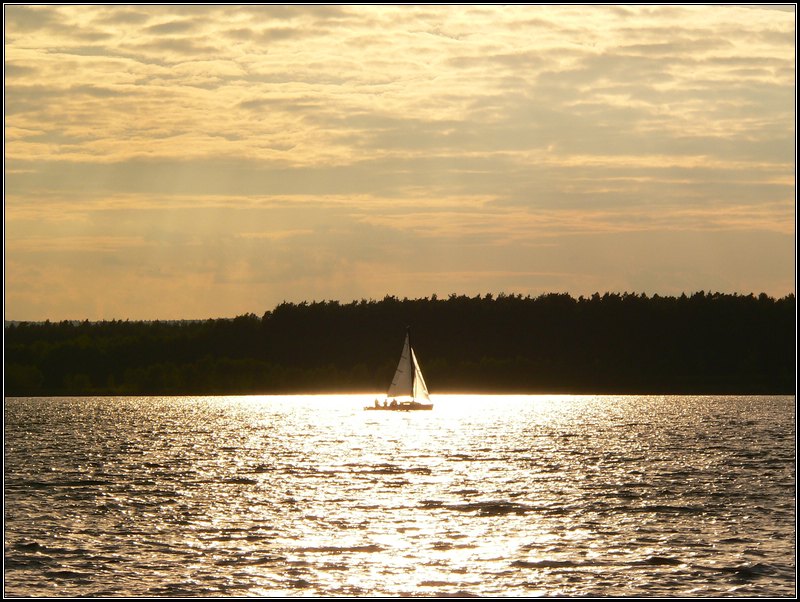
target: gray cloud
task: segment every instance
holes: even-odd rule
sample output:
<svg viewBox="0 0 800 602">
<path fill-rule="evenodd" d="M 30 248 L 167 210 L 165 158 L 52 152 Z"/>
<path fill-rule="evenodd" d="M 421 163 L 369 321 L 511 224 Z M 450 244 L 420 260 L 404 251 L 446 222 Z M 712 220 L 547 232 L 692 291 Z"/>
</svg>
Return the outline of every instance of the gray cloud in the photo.
<svg viewBox="0 0 800 602">
<path fill-rule="evenodd" d="M 677 56 L 693 56 L 699 52 L 705 52 L 710 50 L 729 49 L 733 46 L 729 40 L 722 40 L 711 37 L 705 37 L 697 38 L 687 37 L 674 39 L 664 42 L 660 42 L 629 44 L 623 44 L 617 47 L 616 52 L 622 55 L 635 55 L 668 58 L 672 60 Z"/>
<path fill-rule="evenodd" d="M 237 106 L 248 111 L 259 112 L 266 110 L 271 110 L 294 113 L 300 113 L 307 116 L 310 110 L 316 111 L 324 105 L 323 101 L 311 98 L 296 97 L 270 98 L 265 98 L 261 97 L 240 101 Z"/>
<path fill-rule="evenodd" d="M 139 10 L 132 9 L 131 7 L 115 7 L 106 9 L 95 19 L 99 24 L 110 25 L 140 25 L 147 22 L 151 17 L 151 13 L 147 9 Z"/>
<path fill-rule="evenodd" d="M 248 5 L 239 7 L 239 12 L 264 20 L 289 20 L 301 18 L 311 18 L 316 21 L 340 21 L 350 19 L 354 17 L 352 10 L 347 6 L 326 5 Z"/>
<path fill-rule="evenodd" d="M 29 32 L 60 25 L 57 13 L 48 8 L 44 8 L 16 5 L 8 5 L 4 9 L 7 33 L 14 34 L 18 32 Z"/>
<path fill-rule="evenodd" d="M 176 53 L 180 55 L 196 57 L 198 55 L 216 57 L 219 52 L 219 47 L 214 45 L 210 45 L 194 39 L 186 38 L 164 38 L 160 39 L 154 39 L 145 43 L 131 46 L 130 49 L 134 51 L 139 51 L 147 53 L 156 53 L 160 55 L 164 53 Z"/>
<path fill-rule="evenodd" d="M 157 35 L 171 35 L 191 32 L 197 29 L 198 23 L 194 21 L 186 20 L 174 20 L 147 26 L 143 31 L 150 34 Z"/>
<path fill-rule="evenodd" d="M 24 65 L 11 63 L 7 63 L 4 67 L 5 75 L 6 78 L 16 78 L 30 75 L 34 75 L 38 73 L 37 69 L 28 65 Z"/>
<path fill-rule="evenodd" d="M 43 180 L 66 195 L 77 195 L 88 186 L 98 192 L 122 191 L 129 194 L 222 195 L 234 197 L 296 195 L 368 195 L 379 198 L 401 198 L 412 190 L 427 189 L 429 198 L 438 195 L 485 195 L 509 205 L 550 208 L 651 206 L 689 201 L 696 206 L 722 202 L 756 204 L 792 198 L 792 182 L 765 182 L 755 171 L 702 167 L 688 168 L 676 166 L 563 166 L 522 164 L 503 156 L 464 158 L 442 157 L 372 160 L 348 166 L 289 168 L 242 160 L 168 161 L 134 161 L 107 164 L 58 162 L 10 165 L 15 173 L 7 173 L 6 184 L 8 194 L 20 194 Z M 774 170 L 773 178 L 788 178 L 791 171 Z M 502 183 L 486 175 L 502 172 Z"/>
<path fill-rule="evenodd" d="M 309 31 L 290 27 L 271 27 L 257 33 L 255 40 L 261 42 L 271 42 L 275 41 L 302 38 L 311 35 Z"/>
<path fill-rule="evenodd" d="M 121 91 L 98 85 L 78 85 L 65 88 L 40 85 L 30 85 L 26 86 L 15 86 L 6 90 L 6 113 L 11 114 L 16 114 L 48 110 L 52 106 L 62 104 L 67 100 L 81 97 L 85 98 L 106 99 L 119 98 L 126 95 Z"/>
</svg>

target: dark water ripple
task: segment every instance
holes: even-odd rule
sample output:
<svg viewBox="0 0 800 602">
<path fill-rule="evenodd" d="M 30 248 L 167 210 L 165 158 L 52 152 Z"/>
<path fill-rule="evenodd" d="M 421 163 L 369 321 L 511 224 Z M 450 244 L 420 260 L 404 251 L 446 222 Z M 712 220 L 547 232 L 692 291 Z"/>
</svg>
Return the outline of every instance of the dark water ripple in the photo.
<svg viewBox="0 0 800 602">
<path fill-rule="evenodd" d="M 5 592 L 7 596 L 170 597 L 239 596 L 432 596 L 437 597 L 540 596 L 791 597 L 795 592 L 795 442 L 794 399 L 783 397 L 440 397 L 434 412 L 425 415 L 363 412 L 360 396 L 316 396 L 297 398 L 81 398 L 5 399 Z"/>
</svg>

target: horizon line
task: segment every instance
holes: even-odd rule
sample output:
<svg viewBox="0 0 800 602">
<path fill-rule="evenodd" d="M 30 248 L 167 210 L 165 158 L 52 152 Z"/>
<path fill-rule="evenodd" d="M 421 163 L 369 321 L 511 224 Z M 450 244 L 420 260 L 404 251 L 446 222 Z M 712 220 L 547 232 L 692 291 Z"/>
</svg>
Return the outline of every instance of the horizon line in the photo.
<svg viewBox="0 0 800 602">
<path fill-rule="evenodd" d="M 446 296 L 440 296 L 436 293 L 423 297 L 400 297 L 389 293 L 379 299 L 371 297 L 344 301 L 340 299 L 317 299 L 298 301 L 283 301 L 264 311 L 263 316 L 284 305 L 307 306 L 333 304 L 342 306 L 384 302 L 393 300 L 399 302 L 428 301 L 445 301 L 455 298 L 494 300 L 509 298 L 534 300 L 550 296 L 568 297 L 577 302 L 590 301 L 595 297 L 634 297 L 648 299 L 673 299 L 690 298 L 701 294 L 705 296 L 753 297 L 759 299 L 764 296 L 774 301 L 797 297 L 794 290 L 781 296 L 771 295 L 763 291 L 758 293 L 752 291 L 748 293 L 734 292 L 708 291 L 701 289 L 688 293 L 684 290 L 680 295 L 653 293 L 649 295 L 644 292 L 639 293 L 626 291 L 618 292 L 607 291 L 601 294 L 599 290 L 587 296 L 582 294 L 575 296 L 571 293 L 552 291 L 535 295 L 518 293 L 487 293 L 471 295 L 464 293 L 450 293 Z M 237 318 L 259 315 L 251 311 L 231 316 L 224 316 L 196 318 L 118 318 L 84 319 L 70 318 L 12 319 L 4 318 L 4 328 L 14 325 L 31 324 L 61 324 L 65 322 L 75 324 L 117 322 L 152 323 L 179 323 L 202 322 L 218 320 L 233 320 Z"/>
</svg>

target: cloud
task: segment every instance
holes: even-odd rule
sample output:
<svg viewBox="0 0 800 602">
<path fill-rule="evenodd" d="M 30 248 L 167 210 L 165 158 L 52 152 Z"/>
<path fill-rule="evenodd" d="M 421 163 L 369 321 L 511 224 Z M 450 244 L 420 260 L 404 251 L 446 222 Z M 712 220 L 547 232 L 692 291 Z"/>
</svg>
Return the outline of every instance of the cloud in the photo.
<svg viewBox="0 0 800 602">
<path fill-rule="evenodd" d="M 30 32 L 60 25 L 59 13 L 51 8 L 45 8 L 16 5 L 11 5 L 4 8 L 7 31 L 11 33 L 22 32 Z"/>
<path fill-rule="evenodd" d="M 306 236 L 313 235 L 314 231 L 307 228 L 297 228 L 299 229 L 274 231 L 244 232 L 235 235 L 239 238 L 255 240 L 264 239 L 272 241 L 280 240 L 300 236 Z"/>
<path fill-rule="evenodd" d="M 98 24 L 105 25 L 129 26 L 140 25 L 151 19 L 151 14 L 148 9 L 142 10 L 136 10 L 129 7 L 114 7 L 112 8 L 106 7 L 106 10 L 98 13 L 95 20 Z"/>
<path fill-rule="evenodd" d="M 162 35 L 170 35 L 194 32 L 197 28 L 197 23 L 190 20 L 172 20 L 148 26 L 144 28 L 143 32 L 157 36 Z"/>
<path fill-rule="evenodd" d="M 171 61 L 182 60 L 179 58 L 174 58 L 170 59 L 169 54 L 172 53 L 182 56 L 192 56 L 201 55 L 205 59 L 213 57 L 217 55 L 220 47 L 200 42 L 194 39 L 182 38 L 163 38 L 150 40 L 130 47 L 134 52 L 142 52 L 147 56 L 151 54 L 157 54 L 164 61 Z M 163 53 L 167 54 L 166 58 Z"/>
<path fill-rule="evenodd" d="M 92 275 L 129 292 L 135 276 L 164 293 L 175 293 L 178 281 L 197 298 L 232 299 L 224 311 L 285 297 L 377 295 L 391 283 L 425 295 L 430 284 L 500 288 L 594 284 L 603 290 L 642 282 L 672 290 L 708 279 L 732 284 L 741 279 L 726 262 L 694 268 L 688 252 L 669 250 L 670 263 L 659 261 L 671 238 L 700 253 L 704 235 L 711 250 L 741 256 L 731 241 L 754 247 L 747 277 L 753 285 L 792 288 L 791 268 L 781 256 L 793 232 L 794 164 L 795 25 L 793 12 L 726 6 L 339 6 L 309 5 L 183 6 L 7 6 L 5 172 L 7 250 L 15 275 L 39 273 L 54 297 L 74 308 L 87 298 L 55 274 L 54 264 L 100 297 Z M 46 307 L 31 275 L 12 284 L 12 307 Z M 130 306 L 120 294 L 102 306 L 122 317 Z M 758 276 L 758 263 L 771 266 L 769 279 Z M 665 276 L 661 284 L 647 265 L 657 265 Z"/>
<path fill-rule="evenodd" d="M 144 246 L 146 242 L 137 237 L 95 235 L 97 236 L 74 236 L 60 237 L 44 236 L 25 238 L 13 244 L 11 248 L 15 253 L 36 254 L 50 254 L 54 252 L 62 252 L 83 251 L 91 253 L 116 252 Z"/>
<path fill-rule="evenodd" d="M 300 28 L 288 27 L 269 27 L 264 29 L 242 28 L 230 29 L 223 32 L 226 37 L 243 42 L 251 42 L 255 44 L 262 43 L 268 43 L 283 40 L 289 40 L 314 35 L 314 33 Z"/>
<path fill-rule="evenodd" d="M 286 96 L 282 97 L 261 97 L 248 99 L 240 101 L 237 106 L 248 111 L 260 112 L 268 110 L 286 112 L 297 112 L 305 114 L 311 110 L 317 110 L 323 107 L 323 101 L 312 98 L 306 98 L 295 96 Z"/>
</svg>

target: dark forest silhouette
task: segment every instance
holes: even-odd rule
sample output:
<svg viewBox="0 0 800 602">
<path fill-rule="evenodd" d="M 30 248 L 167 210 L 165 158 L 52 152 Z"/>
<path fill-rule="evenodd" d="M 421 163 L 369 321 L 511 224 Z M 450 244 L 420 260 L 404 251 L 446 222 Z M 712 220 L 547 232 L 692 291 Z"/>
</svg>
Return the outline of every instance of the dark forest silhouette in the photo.
<svg viewBox="0 0 800 602">
<path fill-rule="evenodd" d="M 607 294 L 575 299 L 568 294 L 546 294 L 534 298 L 514 295 L 409 299 L 386 297 L 379 301 L 284 303 L 260 317 L 250 314 L 230 319 L 169 322 L 136 322 L 132 321 L 15 323 L 5 327 L 5 392 L 7 396 L 60 395 L 247 394 L 385 390 L 394 369 L 407 325 L 413 329 L 416 350 L 432 392 L 675 393 L 791 394 L 795 392 L 796 314 L 794 294 L 783 298 L 698 292 L 690 296 L 668 297 L 627 294 Z"/>
</svg>

